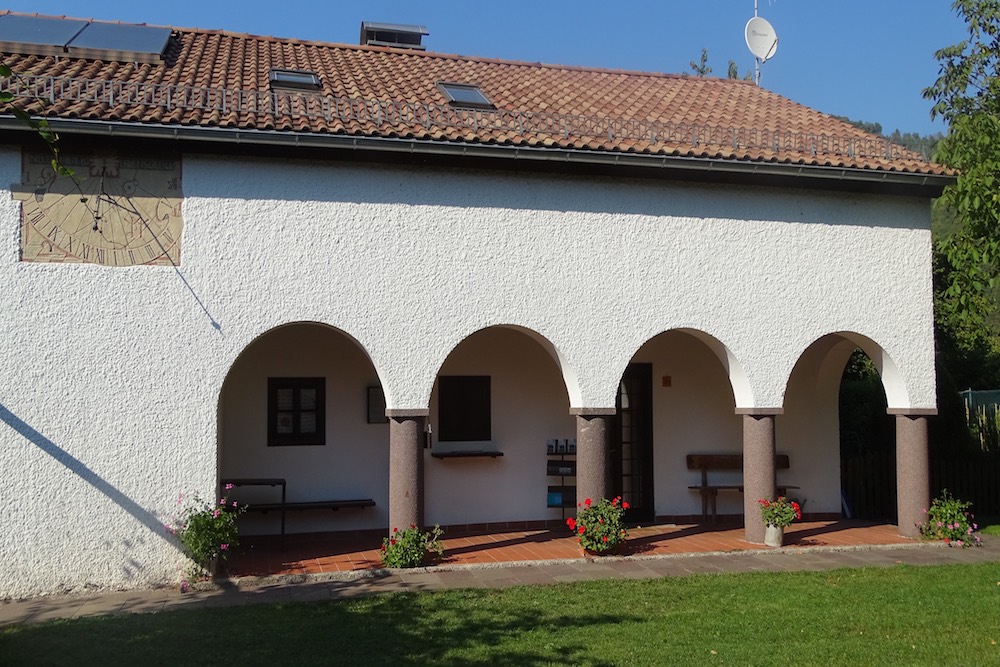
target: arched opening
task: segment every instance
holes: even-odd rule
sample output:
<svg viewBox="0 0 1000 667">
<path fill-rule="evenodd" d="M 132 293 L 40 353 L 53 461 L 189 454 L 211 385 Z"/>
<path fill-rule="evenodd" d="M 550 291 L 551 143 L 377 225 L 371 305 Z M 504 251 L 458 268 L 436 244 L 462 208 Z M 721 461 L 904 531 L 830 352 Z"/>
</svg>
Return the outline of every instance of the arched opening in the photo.
<svg viewBox="0 0 1000 667">
<path fill-rule="evenodd" d="M 374 500 L 376 506 L 339 511 L 295 511 L 286 513 L 286 533 L 318 532 L 383 528 L 388 524 L 388 428 L 378 376 L 367 354 L 352 337 L 334 328 L 319 323 L 295 323 L 275 328 L 254 340 L 234 362 L 224 382 L 219 401 L 218 457 L 220 479 L 285 479 L 287 502 L 314 502 L 365 498 Z M 281 512 L 251 512 L 241 517 L 241 532 L 250 535 L 279 533 Z M 280 487 L 249 485 L 233 489 L 234 497 L 252 506 L 280 502 Z"/>
<path fill-rule="evenodd" d="M 621 379 L 617 400 L 617 414 L 612 433 L 609 488 L 631 504 L 630 521 L 648 522 L 658 517 L 684 519 L 701 514 L 701 496 L 688 486 L 696 482 L 686 467 L 686 455 L 696 453 L 742 453 L 742 421 L 735 411 L 734 389 L 730 377 L 733 372 L 742 377 L 742 370 L 721 343 L 704 333 L 685 330 L 671 330 L 651 338 L 634 354 Z M 742 501 L 738 493 L 718 497 L 719 515 L 742 515 Z M 738 484 L 738 472 L 730 477 Z M 719 358 L 722 349 L 726 362 Z M 726 478 L 727 473 L 721 472 L 720 479 Z"/>
<path fill-rule="evenodd" d="M 846 516 L 862 519 L 896 521 L 895 419 L 887 411 L 887 400 L 880 376 L 873 362 L 861 348 L 855 348 L 845 365 L 839 388 L 839 435 L 843 510 Z"/>
<path fill-rule="evenodd" d="M 524 522 L 543 523 L 562 519 L 562 507 L 550 507 L 548 488 L 559 483 L 548 475 L 547 442 L 557 440 L 565 447 L 575 438 L 575 422 L 569 412 L 569 399 L 564 379 L 550 345 L 541 343 L 537 333 L 510 326 L 496 326 L 477 331 L 460 342 L 442 363 L 431 396 L 428 419 L 431 433 L 431 456 L 425 468 L 426 521 L 430 524 L 455 525 Z"/>
<path fill-rule="evenodd" d="M 796 493 L 804 511 L 817 518 L 847 517 L 894 521 L 896 514 L 895 420 L 886 412 L 890 391 L 898 403 L 905 405 L 905 387 L 895 365 L 882 348 L 868 338 L 846 331 L 821 337 L 804 351 L 790 374 L 785 393 L 784 412 L 776 421 L 776 447 L 778 452 L 789 454 L 795 483 L 801 488 Z"/>
</svg>

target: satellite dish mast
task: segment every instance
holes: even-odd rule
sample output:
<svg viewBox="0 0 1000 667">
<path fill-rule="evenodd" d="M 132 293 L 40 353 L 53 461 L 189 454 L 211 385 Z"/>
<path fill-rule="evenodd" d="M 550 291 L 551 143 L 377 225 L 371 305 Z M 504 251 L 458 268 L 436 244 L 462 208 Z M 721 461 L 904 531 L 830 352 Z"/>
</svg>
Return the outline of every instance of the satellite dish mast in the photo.
<svg viewBox="0 0 1000 667">
<path fill-rule="evenodd" d="M 745 30 L 745 37 L 748 48 L 755 58 L 755 82 L 759 87 L 760 75 L 760 66 L 775 55 L 778 43 L 778 39 L 775 30 L 767 20 L 757 15 L 757 4 L 755 0 L 754 7 L 755 16 L 747 22 Z"/>
</svg>

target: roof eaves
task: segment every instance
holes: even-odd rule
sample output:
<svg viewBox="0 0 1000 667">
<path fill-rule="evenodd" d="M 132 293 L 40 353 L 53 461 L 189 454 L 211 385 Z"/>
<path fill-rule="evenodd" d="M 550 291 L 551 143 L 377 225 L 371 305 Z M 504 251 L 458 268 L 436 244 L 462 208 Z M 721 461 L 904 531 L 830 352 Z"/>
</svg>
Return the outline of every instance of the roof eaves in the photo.
<svg viewBox="0 0 1000 667">
<path fill-rule="evenodd" d="M 954 175 L 806 164 L 786 161 L 759 161 L 666 154 L 641 153 L 430 140 L 426 139 L 280 131 L 102 121 L 98 120 L 49 118 L 50 130 L 66 135 L 97 136 L 223 144 L 239 144 L 300 149 L 342 150 L 378 153 L 401 153 L 444 156 L 460 159 L 480 159 L 543 162 L 553 165 L 597 165 L 614 169 L 639 169 L 647 173 L 657 171 L 706 176 L 711 173 L 737 175 L 743 178 L 806 180 L 816 187 L 838 184 L 849 188 L 853 185 L 934 197 L 955 180 Z M 22 122 L 10 116 L 0 116 L 0 131 L 26 130 Z"/>
</svg>

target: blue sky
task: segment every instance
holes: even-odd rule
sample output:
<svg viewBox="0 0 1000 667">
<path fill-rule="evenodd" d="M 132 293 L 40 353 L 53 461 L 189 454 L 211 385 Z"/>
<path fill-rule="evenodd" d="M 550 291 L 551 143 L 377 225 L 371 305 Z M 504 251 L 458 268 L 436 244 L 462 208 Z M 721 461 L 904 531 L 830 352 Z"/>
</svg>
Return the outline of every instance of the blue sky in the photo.
<svg viewBox="0 0 1000 667">
<path fill-rule="evenodd" d="M 526 61 L 662 72 L 684 72 L 706 47 L 713 76 L 725 76 L 729 59 L 737 61 L 741 75 L 754 67 L 744 41 L 744 26 L 753 13 L 753 0 L 511 0 L 496 2 L 445 0 L 276 0 L 138 2 L 134 0 L 36 0 L 9 2 L 2 6 L 15 11 L 191 27 L 356 44 L 361 20 L 425 25 L 430 33 L 424 43 L 433 51 Z M 921 98 L 921 90 L 935 80 L 939 66 L 932 56 L 935 50 L 965 38 L 965 26 L 952 11 L 950 0 L 758 0 L 759 14 L 771 22 L 780 38 L 777 53 L 763 68 L 761 85 L 793 100 L 825 112 L 882 124 L 886 133 L 895 129 L 926 134 L 945 130 L 943 123 L 929 119 L 930 104 Z"/>
</svg>

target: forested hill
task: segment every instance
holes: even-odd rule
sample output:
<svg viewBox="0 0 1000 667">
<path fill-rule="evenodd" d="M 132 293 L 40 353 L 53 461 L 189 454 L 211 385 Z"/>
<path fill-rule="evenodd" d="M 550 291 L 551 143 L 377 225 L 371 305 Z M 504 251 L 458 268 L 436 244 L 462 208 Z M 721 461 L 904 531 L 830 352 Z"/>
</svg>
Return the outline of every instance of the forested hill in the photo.
<svg viewBox="0 0 1000 667">
<path fill-rule="evenodd" d="M 927 159 L 931 159 L 938 143 L 943 137 L 942 132 L 929 135 L 923 135 L 913 132 L 904 133 L 897 129 L 890 134 L 885 134 L 881 124 L 863 121 L 853 120 L 845 116 L 833 116 L 839 119 L 867 132 L 881 136 L 896 144 L 920 153 Z"/>
</svg>

